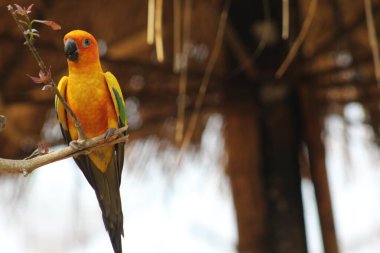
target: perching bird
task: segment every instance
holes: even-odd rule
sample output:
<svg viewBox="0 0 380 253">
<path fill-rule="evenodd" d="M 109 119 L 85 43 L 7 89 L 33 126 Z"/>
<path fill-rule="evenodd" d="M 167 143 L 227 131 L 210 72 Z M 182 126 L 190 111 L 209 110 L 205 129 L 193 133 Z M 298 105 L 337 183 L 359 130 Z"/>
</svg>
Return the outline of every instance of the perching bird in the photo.
<svg viewBox="0 0 380 253">
<path fill-rule="evenodd" d="M 68 76 L 63 76 L 58 85 L 59 92 L 63 96 L 81 124 L 86 139 L 104 134 L 109 131 L 127 125 L 123 96 L 117 80 L 113 74 L 109 72 L 104 73 L 100 64 L 97 41 L 90 33 L 80 30 L 75 30 L 66 34 L 64 38 L 64 49 L 68 65 Z M 88 155 L 82 155 L 74 159 L 86 178 L 95 191 L 102 213 L 104 225 L 108 233 L 115 253 L 122 253 L 121 238 L 123 231 L 123 216 L 119 189 L 124 157 L 124 143 L 98 148 Z M 56 97 L 55 106 L 64 138 L 67 143 L 78 139 L 78 134 L 72 119 L 66 112 L 62 104 Z"/>
</svg>

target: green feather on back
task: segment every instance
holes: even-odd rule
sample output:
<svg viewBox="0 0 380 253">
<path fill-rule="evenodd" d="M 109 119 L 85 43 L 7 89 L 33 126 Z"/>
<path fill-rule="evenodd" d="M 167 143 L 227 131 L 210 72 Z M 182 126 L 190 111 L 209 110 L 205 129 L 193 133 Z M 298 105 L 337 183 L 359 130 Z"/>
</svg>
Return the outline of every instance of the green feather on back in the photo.
<svg viewBox="0 0 380 253">
<path fill-rule="evenodd" d="M 120 114 L 119 116 L 123 125 L 126 125 L 126 120 L 127 122 L 125 108 L 123 99 L 115 88 L 112 88 L 114 94 L 117 102 L 118 107 Z"/>
</svg>

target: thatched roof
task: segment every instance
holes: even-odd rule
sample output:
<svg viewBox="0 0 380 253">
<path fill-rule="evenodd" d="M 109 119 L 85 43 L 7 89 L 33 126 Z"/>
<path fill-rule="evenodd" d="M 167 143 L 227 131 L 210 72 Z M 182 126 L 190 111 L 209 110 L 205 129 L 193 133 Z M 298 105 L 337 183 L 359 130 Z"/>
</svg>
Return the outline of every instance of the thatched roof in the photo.
<svg viewBox="0 0 380 253">
<path fill-rule="evenodd" d="M 239 231 L 242 236 L 247 220 L 257 226 L 241 240 L 239 247 L 243 253 L 245 247 L 259 251 L 268 246 L 258 242 L 253 246 L 247 237 L 267 238 L 267 233 L 276 243 L 272 247 L 280 252 L 301 252 L 306 247 L 303 242 L 293 244 L 284 238 L 289 234 L 298 239 L 304 236 L 299 185 L 299 168 L 304 174 L 313 178 L 316 188 L 326 248 L 335 253 L 336 241 L 325 169 L 325 151 L 321 136 L 324 130 L 323 121 L 326 115 L 333 113 L 343 116 L 343 108 L 347 103 L 360 102 L 367 113 L 367 122 L 372 128 L 378 141 L 380 137 L 379 95 L 380 67 L 378 44 L 380 1 L 303 0 L 293 1 L 246 1 L 242 0 L 224 1 L 164 1 L 162 9 L 156 6 L 153 10 L 157 18 L 162 11 L 162 23 L 158 17 L 154 26 L 148 26 L 148 1 L 99 1 L 90 3 L 78 1 L 34 1 L 34 18 L 57 21 L 62 27 L 61 31 L 55 32 L 44 26 L 38 26 L 41 36 L 36 42 L 36 46 L 57 80 L 66 73 L 66 64 L 62 48 L 62 36 L 71 29 L 86 29 L 102 41 L 105 53 L 102 57 L 103 67 L 117 76 L 125 94 L 130 120 L 131 140 L 155 135 L 181 145 L 192 116 L 200 117 L 196 122 L 192 141 L 197 144 L 206 116 L 212 112 L 222 113 L 227 122 L 226 141 L 231 161 L 227 169 L 233 186 L 242 186 L 234 193 L 245 192 L 245 198 L 235 195 L 235 204 L 238 211 Z M 0 133 L 0 156 L 5 157 L 22 157 L 31 152 L 41 140 L 41 130 L 44 124 L 54 125 L 53 94 L 32 83 L 25 74 L 36 75 L 38 69 L 4 4 L 0 9 L 0 113 L 7 116 L 7 127 Z M 258 216 L 252 216 L 251 209 L 245 212 L 239 202 L 251 204 L 260 203 Z M 276 208 L 282 199 L 293 208 L 282 210 Z M 156 33 L 152 44 L 147 44 L 147 37 L 152 28 Z M 53 145 L 60 141 L 54 138 L 44 140 Z M 299 162 L 299 152 L 308 161 L 304 164 Z M 305 144 L 307 151 L 300 149 L 301 143 Z M 223 21 L 223 14 L 229 14 L 229 18 Z M 219 57 L 213 65 L 214 54 Z M 206 92 L 202 100 L 202 88 Z M 288 234 L 289 227 L 295 227 Z"/>
</svg>

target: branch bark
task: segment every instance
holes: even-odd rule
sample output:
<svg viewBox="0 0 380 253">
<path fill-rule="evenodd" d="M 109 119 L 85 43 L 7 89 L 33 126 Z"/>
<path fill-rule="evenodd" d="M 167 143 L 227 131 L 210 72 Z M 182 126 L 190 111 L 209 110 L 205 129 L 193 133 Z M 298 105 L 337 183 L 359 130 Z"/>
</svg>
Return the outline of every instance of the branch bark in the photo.
<svg viewBox="0 0 380 253">
<path fill-rule="evenodd" d="M 72 157 L 76 157 L 80 155 L 86 155 L 90 153 L 94 150 L 101 147 L 108 146 L 124 142 L 128 139 L 128 135 L 122 135 L 127 131 L 127 126 L 125 126 L 116 130 L 112 135 L 108 136 L 107 137 L 107 133 L 90 139 L 72 141 L 68 147 L 43 155 L 38 156 L 30 159 L 18 160 L 6 159 L 0 158 L 0 174 L 22 174 L 26 175 L 32 172 L 36 169 L 42 166 L 61 160 Z"/>
</svg>

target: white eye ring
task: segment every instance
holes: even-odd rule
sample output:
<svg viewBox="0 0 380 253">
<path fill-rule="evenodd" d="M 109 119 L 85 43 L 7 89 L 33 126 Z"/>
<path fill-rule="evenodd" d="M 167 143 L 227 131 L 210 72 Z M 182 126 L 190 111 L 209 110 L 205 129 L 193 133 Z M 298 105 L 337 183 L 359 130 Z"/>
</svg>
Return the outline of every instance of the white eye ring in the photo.
<svg viewBox="0 0 380 253">
<path fill-rule="evenodd" d="M 89 47 L 91 44 L 91 40 L 87 38 L 85 38 L 82 43 L 82 46 L 85 47 Z"/>
</svg>

